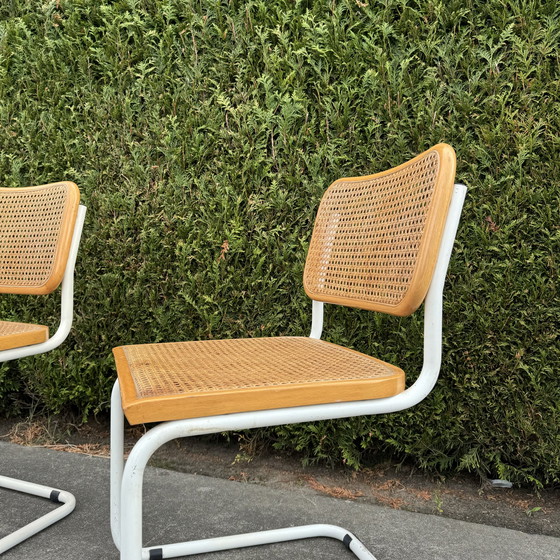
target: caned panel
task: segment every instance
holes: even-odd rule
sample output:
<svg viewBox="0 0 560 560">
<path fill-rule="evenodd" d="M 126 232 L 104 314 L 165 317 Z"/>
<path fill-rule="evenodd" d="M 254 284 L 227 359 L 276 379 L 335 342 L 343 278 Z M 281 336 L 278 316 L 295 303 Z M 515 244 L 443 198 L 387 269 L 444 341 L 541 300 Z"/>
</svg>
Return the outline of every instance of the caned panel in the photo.
<svg viewBox="0 0 560 560">
<path fill-rule="evenodd" d="M 79 191 L 77 186 L 69 181 L 25 188 L 0 188 L 0 293 L 47 294 L 57 288 L 63 278 L 79 204 Z"/>
<path fill-rule="evenodd" d="M 293 406 L 386 397 L 404 390 L 404 373 L 399 368 L 361 353 L 323 341 L 304 337 L 265 338 L 183 342 L 125 346 L 114 349 L 125 413 L 130 423 L 149 422 Z"/>
<path fill-rule="evenodd" d="M 440 144 L 398 167 L 375 175 L 336 180 L 326 191 L 320 204 L 310 245 L 304 275 L 304 286 L 307 294 L 314 300 L 385 312 L 397 315 L 408 315 L 418 308 L 427 293 L 435 265 L 452 194 L 455 172 L 455 153 L 449 145 Z"/>
</svg>

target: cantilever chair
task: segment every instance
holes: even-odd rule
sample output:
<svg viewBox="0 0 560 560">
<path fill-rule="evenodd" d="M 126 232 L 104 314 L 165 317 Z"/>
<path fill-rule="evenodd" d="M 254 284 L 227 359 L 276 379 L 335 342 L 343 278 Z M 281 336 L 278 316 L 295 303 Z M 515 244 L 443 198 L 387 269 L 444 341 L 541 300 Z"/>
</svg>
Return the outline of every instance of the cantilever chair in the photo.
<svg viewBox="0 0 560 560">
<path fill-rule="evenodd" d="M 79 202 L 80 192 L 73 182 L 60 182 L 41 186 L 22 188 L 0 188 L 0 293 L 11 294 L 51 294 L 62 282 L 60 324 L 55 334 L 50 338 L 48 326 L 5 321 L 0 321 L 0 363 L 50 351 L 60 345 L 70 332 L 73 315 L 73 292 L 74 270 L 86 209 Z M 72 512 L 75 506 L 75 498 L 70 492 L 0 475 L 0 487 L 45 498 L 62 505 L 0 540 L 0 554 L 56 522 Z"/>
<path fill-rule="evenodd" d="M 276 425 L 393 412 L 413 406 L 427 396 L 438 378 L 441 360 L 442 298 L 444 281 L 466 191 L 464 185 L 454 185 L 456 158 L 451 146 L 439 144 L 404 164 L 379 174 L 336 180 L 324 194 L 317 215 L 304 271 L 304 287 L 312 302 L 312 323 L 310 337 L 287 337 L 129 345 L 114 349 L 118 377 L 112 393 L 111 462 L 111 523 L 113 538 L 123 560 L 153 560 L 314 537 L 338 538 L 360 560 L 375 558 L 351 532 L 333 525 L 318 524 L 142 548 L 142 479 L 148 459 L 158 447 L 175 438 Z M 425 301 L 424 364 L 418 380 L 406 390 L 404 372 L 395 366 L 356 351 L 320 340 L 322 330 L 324 302 L 404 316 L 412 313 Z M 131 424 L 160 422 L 137 442 L 124 465 L 123 452 L 124 415 Z"/>
</svg>

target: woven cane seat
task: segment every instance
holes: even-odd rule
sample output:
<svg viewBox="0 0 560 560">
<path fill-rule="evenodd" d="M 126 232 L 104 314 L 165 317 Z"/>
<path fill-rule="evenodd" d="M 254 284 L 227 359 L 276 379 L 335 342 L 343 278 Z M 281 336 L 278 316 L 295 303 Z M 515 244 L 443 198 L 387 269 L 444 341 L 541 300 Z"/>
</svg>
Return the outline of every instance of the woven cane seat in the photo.
<svg viewBox="0 0 560 560">
<path fill-rule="evenodd" d="M 79 205 L 79 189 L 73 182 L 60 182 L 35 187 L 17 188 L 0 188 L 0 293 L 25 294 L 47 294 L 55 290 L 62 280 L 64 273 Z"/>
<path fill-rule="evenodd" d="M 37 344 L 47 341 L 49 335 L 49 331 L 47 326 L 32 324 L 3 321 L 0 321 L 0 351 L 15 348 Z"/>
<path fill-rule="evenodd" d="M 453 148 L 445 144 L 439 144 L 404 164 L 378 174 L 337 180 L 326 191 L 319 206 L 305 267 L 304 286 L 307 294 L 314 300 L 399 315 L 408 315 L 415 311 L 425 298 L 433 274 L 453 189 L 456 162 Z"/>
<path fill-rule="evenodd" d="M 392 396 L 404 390 L 404 373 L 401 369 L 361 353 L 320 340 L 303 337 L 263 338 L 166 343 L 124 346 L 113 349 L 120 384 L 123 408 L 128 421 L 133 424 L 305 405 L 371 399 Z"/>
</svg>

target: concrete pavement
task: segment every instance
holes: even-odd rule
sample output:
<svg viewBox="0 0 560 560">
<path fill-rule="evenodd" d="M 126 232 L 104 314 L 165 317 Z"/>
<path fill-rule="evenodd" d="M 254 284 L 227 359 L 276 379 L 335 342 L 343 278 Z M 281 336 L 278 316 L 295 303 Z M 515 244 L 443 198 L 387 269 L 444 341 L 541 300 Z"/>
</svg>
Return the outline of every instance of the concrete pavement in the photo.
<svg viewBox="0 0 560 560">
<path fill-rule="evenodd" d="M 182 473 L 155 468 L 147 468 L 144 487 L 144 541 L 149 545 L 312 523 L 328 523 L 340 525 L 355 533 L 379 560 L 524 560 L 534 558 L 541 560 L 560 560 L 560 539 L 399 510 L 323 496 L 306 487 L 298 487 L 288 490 Z M 2 555 L 2 560 L 118 560 L 119 556 L 112 542 L 109 524 L 109 459 L 38 448 L 29 448 L 0 442 L 0 474 L 21 478 L 72 492 L 77 500 L 76 510 L 67 518 Z M 300 559 L 343 560 L 355 558 L 340 542 L 329 539 L 313 539 L 204 555 L 207 560 L 289 560 Z M 0 489 L 0 537 L 54 508 L 50 501 Z"/>
</svg>

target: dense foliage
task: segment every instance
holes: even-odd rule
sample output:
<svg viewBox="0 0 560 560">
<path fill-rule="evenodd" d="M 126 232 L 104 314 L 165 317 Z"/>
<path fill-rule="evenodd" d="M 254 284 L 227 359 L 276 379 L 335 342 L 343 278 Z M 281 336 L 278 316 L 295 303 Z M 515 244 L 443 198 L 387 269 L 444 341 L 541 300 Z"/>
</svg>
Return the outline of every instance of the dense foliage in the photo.
<svg viewBox="0 0 560 560">
<path fill-rule="evenodd" d="M 308 333 L 311 307 L 302 290 L 301 276 L 315 211 L 323 190 L 337 177 L 373 173 L 395 165 L 442 140 L 454 146 L 458 156 L 458 179 L 470 188 L 447 283 L 443 366 L 440 383 L 426 401 L 405 413 L 268 430 L 263 436 L 280 448 L 303 450 L 309 458 L 341 460 L 354 466 L 381 452 L 410 457 L 420 465 L 441 470 L 475 470 L 518 481 L 548 484 L 560 482 L 560 372 L 558 273 L 560 249 L 560 92 L 559 69 L 560 11 L 556 0 L 326 0 L 322 1 L 224 0 L 4 0 L 0 6 L 0 178 L 4 186 L 22 186 L 68 179 L 80 185 L 88 215 L 77 271 L 75 327 L 69 340 L 55 352 L 2 366 L 0 392 L 6 412 L 37 402 L 54 412 L 69 408 L 86 414 L 106 409 L 114 372 L 110 348 L 124 343 Z M 395 319 L 355 310 L 329 309 L 325 338 L 400 364 L 412 380 L 421 362 L 421 313 L 411 319 Z M 2 317 L 55 324 L 57 298 L 28 299 L 9 296 L 0 301 Z"/>
</svg>

